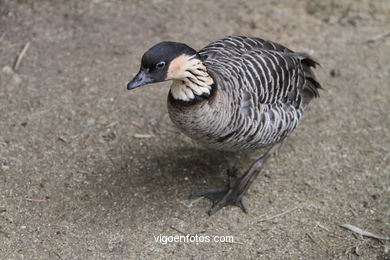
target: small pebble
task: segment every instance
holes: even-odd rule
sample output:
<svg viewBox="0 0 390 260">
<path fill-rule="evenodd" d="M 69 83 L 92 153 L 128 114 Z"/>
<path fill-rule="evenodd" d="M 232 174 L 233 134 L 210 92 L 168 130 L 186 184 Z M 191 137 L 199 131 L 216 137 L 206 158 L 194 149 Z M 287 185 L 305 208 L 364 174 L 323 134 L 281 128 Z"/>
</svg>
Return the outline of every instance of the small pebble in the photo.
<svg viewBox="0 0 390 260">
<path fill-rule="evenodd" d="M 5 165 L 1 165 L 1 169 L 4 171 L 7 171 L 11 168 L 9 166 Z"/>
<path fill-rule="evenodd" d="M 87 119 L 87 125 L 90 126 L 94 125 L 95 123 L 95 119 L 91 118 L 89 119 Z"/>
<path fill-rule="evenodd" d="M 377 200 L 380 196 L 380 194 L 373 194 L 371 195 L 372 199 Z"/>
<path fill-rule="evenodd" d="M 2 72 L 6 74 L 10 74 L 14 73 L 14 72 L 10 66 L 5 66 L 4 68 L 3 66 Z"/>
<path fill-rule="evenodd" d="M 330 72 L 330 76 L 333 77 L 337 77 L 341 75 L 340 71 L 336 69 L 332 69 Z"/>
</svg>

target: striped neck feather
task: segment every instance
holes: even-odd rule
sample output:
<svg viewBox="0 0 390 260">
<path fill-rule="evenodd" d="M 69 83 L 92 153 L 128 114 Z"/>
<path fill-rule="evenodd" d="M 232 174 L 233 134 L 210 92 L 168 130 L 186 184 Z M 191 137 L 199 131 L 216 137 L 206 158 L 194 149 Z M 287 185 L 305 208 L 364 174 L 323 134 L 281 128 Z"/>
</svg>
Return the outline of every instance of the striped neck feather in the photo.
<svg viewBox="0 0 390 260">
<path fill-rule="evenodd" d="M 194 100 L 196 96 L 210 96 L 211 87 L 214 82 L 211 76 L 207 73 L 207 69 L 200 59 L 195 55 L 191 56 L 187 55 L 181 55 L 173 60 L 170 65 L 168 70 L 167 79 L 169 80 L 173 80 L 173 84 L 171 86 L 171 93 L 173 98 L 177 100 L 188 101 Z"/>
</svg>

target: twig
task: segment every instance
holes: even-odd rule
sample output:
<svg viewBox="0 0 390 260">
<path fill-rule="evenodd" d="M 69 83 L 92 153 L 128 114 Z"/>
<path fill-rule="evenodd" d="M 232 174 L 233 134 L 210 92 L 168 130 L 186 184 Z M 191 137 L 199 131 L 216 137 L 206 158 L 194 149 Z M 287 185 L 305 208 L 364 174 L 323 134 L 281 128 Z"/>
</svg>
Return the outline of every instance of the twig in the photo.
<svg viewBox="0 0 390 260">
<path fill-rule="evenodd" d="M 59 227 L 64 228 L 66 228 L 68 231 L 70 229 L 69 226 L 55 224 L 51 223 L 53 224 L 49 224 L 50 227 L 50 225 Z"/>
<path fill-rule="evenodd" d="M 40 115 L 51 111 L 50 109 L 45 109 L 47 110 L 36 111 L 38 112 L 33 112 L 32 114 L 28 115 L 28 118 L 29 120 L 35 117 Z"/>
<path fill-rule="evenodd" d="M 313 237 L 310 233 L 306 233 L 306 234 L 310 239 L 311 241 L 318 245 L 318 243 Z"/>
<path fill-rule="evenodd" d="M 224 243 L 233 244 L 244 245 L 244 243 L 243 242 L 239 242 L 231 241 L 233 242 L 229 241 L 225 241 Z"/>
<path fill-rule="evenodd" d="M 88 175 L 89 176 L 99 176 L 99 174 L 95 174 L 82 170 L 77 170 L 77 172 Z"/>
<path fill-rule="evenodd" d="M 17 71 L 23 59 L 29 48 L 30 44 L 30 42 L 27 42 L 22 50 L 18 56 L 18 57 L 15 64 L 14 69 L 16 71 Z"/>
<path fill-rule="evenodd" d="M 136 138 L 152 138 L 153 136 L 154 135 L 146 134 L 134 134 L 133 137 Z"/>
<path fill-rule="evenodd" d="M 120 122 L 117 121 L 115 121 L 113 122 L 106 125 L 105 124 L 105 128 L 110 128 L 118 124 Z"/>
<path fill-rule="evenodd" d="M 357 233 L 352 233 L 352 234 L 355 238 L 355 239 L 359 240 L 363 239 L 363 236 L 361 234 Z"/>
<path fill-rule="evenodd" d="M 58 258 L 62 259 L 62 258 L 58 253 L 54 251 L 54 253 Z"/>
<path fill-rule="evenodd" d="M 144 129 L 144 124 L 143 123 L 139 123 L 135 121 L 133 121 L 132 124 L 133 124 L 137 127 L 142 129 L 143 127 Z"/>
<path fill-rule="evenodd" d="M 92 174 L 90 172 L 78 169 L 77 172 L 89 175 Z"/>
<path fill-rule="evenodd" d="M 117 165 L 116 164 L 111 156 L 108 156 L 109 159 L 116 171 L 118 171 Z"/>
<path fill-rule="evenodd" d="M 192 207 L 194 203 L 196 203 L 201 200 L 203 199 L 203 197 L 199 197 L 193 200 L 190 200 L 187 204 L 186 201 L 180 201 L 182 204 L 189 208 L 190 208 Z"/>
<path fill-rule="evenodd" d="M 383 39 L 390 36 L 390 32 L 385 33 L 381 34 L 380 34 L 373 37 L 367 40 L 367 43 L 373 43 L 375 42 Z"/>
<path fill-rule="evenodd" d="M 374 234 L 370 232 L 363 230 L 357 227 L 350 224 L 341 224 L 343 225 L 339 225 L 344 228 L 352 231 L 353 232 L 360 234 L 360 235 L 368 237 L 373 238 L 380 240 L 390 240 L 390 237 L 383 236 Z"/>
<path fill-rule="evenodd" d="M 36 202 L 47 202 L 48 200 L 37 199 L 27 198 L 26 199 L 27 201 Z"/>
<path fill-rule="evenodd" d="M 354 216 L 355 218 L 357 215 L 352 206 L 353 205 L 348 205 L 350 206 L 350 210 L 351 212 Z"/>
<path fill-rule="evenodd" d="M 0 40 L 1 42 L 6 34 L 6 32 L 2 32 L 4 33 L 0 36 Z"/>
<path fill-rule="evenodd" d="M 69 143 L 69 140 L 67 138 L 63 136 L 59 136 L 58 139 L 59 140 L 65 143 Z"/>
<path fill-rule="evenodd" d="M 258 222 L 262 222 L 271 220 L 282 216 L 290 213 L 293 211 L 298 209 L 302 207 L 302 205 L 298 205 L 300 206 L 297 206 L 286 211 L 276 215 L 270 217 L 264 218 L 259 220 Z"/>
<path fill-rule="evenodd" d="M 180 233 L 181 234 L 186 236 L 187 234 L 182 231 L 171 225 L 169 227 L 174 230 Z"/>
<path fill-rule="evenodd" d="M 324 230 L 328 232 L 329 232 L 329 229 L 326 227 L 322 225 L 318 222 L 317 223 L 318 227 L 319 227 Z"/>
</svg>

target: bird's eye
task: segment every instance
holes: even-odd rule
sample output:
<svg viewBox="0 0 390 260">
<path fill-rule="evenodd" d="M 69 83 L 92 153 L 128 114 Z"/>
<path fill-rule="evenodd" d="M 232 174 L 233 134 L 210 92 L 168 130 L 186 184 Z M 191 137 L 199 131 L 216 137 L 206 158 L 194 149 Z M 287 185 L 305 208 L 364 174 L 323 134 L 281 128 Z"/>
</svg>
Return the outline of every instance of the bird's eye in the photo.
<svg viewBox="0 0 390 260">
<path fill-rule="evenodd" d="M 156 67 L 157 69 L 161 69 L 165 67 L 165 63 L 166 62 L 162 61 L 158 63 L 157 63 Z"/>
</svg>

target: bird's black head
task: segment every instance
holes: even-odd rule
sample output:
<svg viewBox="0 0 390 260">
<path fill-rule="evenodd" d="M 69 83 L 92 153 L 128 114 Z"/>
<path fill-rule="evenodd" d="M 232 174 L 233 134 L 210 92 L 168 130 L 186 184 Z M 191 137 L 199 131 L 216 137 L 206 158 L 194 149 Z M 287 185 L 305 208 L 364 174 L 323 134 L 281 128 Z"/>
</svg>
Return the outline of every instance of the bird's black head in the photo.
<svg viewBox="0 0 390 260">
<path fill-rule="evenodd" d="M 134 78 L 133 80 L 128 83 L 127 88 L 128 90 L 134 89 L 143 85 L 172 79 L 175 78 L 171 76 L 179 66 L 185 59 L 179 58 L 180 57 L 190 57 L 195 55 L 198 53 L 196 51 L 185 44 L 181 43 L 173 42 L 161 42 L 154 46 L 145 53 L 142 58 L 141 66 L 140 70 Z"/>
</svg>

